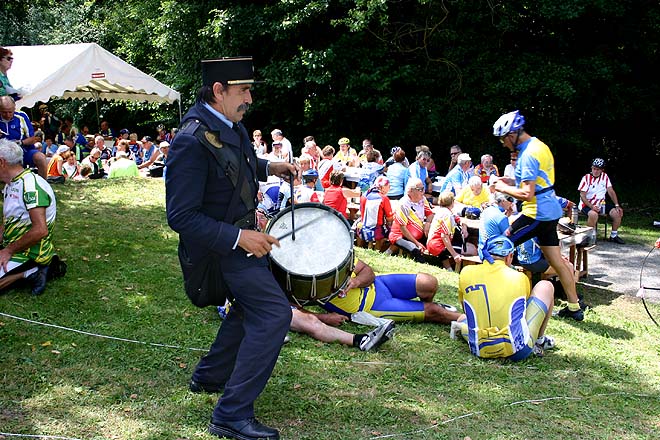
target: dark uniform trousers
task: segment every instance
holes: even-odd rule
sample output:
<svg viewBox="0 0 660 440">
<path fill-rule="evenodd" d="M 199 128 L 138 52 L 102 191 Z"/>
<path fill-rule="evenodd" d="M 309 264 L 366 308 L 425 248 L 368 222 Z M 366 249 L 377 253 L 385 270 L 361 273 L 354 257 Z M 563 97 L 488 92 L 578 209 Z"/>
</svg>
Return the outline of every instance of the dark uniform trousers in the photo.
<svg viewBox="0 0 660 440">
<path fill-rule="evenodd" d="M 193 381 L 224 386 L 224 392 L 213 411 L 213 419 L 222 422 L 254 417 L 254 402 L 264 389 L 271 375 L 290 324 L 292 314 L 288 300 L 270 272 L 266 258 L 248 257 L 245 251 L 238 246 L 232 250 L 238 230 L 235 226 L 223 222 L 234 187 L 214 159 L 214 155 L 205 149 L 193 134 L 182 129 L 174 140 L 170 149 L 166 182 L 168 223 L 185 240 L 193 260 L 212 249 L 221 255 L 221 272 L 234 300 L 234 306 L 223 323 L 209 351 L 200 361 L 193 375 Z M 216 133 L 222 146 L 241 153 L 246 165 L 246 182 L 257 197 L 257 175 L 265 178 L 266 162 L 257 160 L 245 128 L 240 126 L 234 132 L 200 104 L 196 104 L 184 118 L 202 120 L 212 133 Z M 241 201 L 236 208 L 235 218 L 242 218 L 250 209 Z"/>
<path fill-rule="evenodd" d="M 221 326 L 215 341 L 212 345 L 208 354 L 201 359 L 193 375 L 194 381 L 224 385 L 225 389 L 213 412 L 213 420 L 237 420 L 254 416 L 254 401 L 264 389 L 277 360 L 284 338 L 289 330 L 292 312 L 288 301 L 269 270 L 264 257 L 258 260 L 253 257 L 246 257 L 245 251 L 237 250 L 238 259 L 254 260 L 242 267 L 223 271 L 223 275 L 235 299 L 234 306 Z"/>
</svg>

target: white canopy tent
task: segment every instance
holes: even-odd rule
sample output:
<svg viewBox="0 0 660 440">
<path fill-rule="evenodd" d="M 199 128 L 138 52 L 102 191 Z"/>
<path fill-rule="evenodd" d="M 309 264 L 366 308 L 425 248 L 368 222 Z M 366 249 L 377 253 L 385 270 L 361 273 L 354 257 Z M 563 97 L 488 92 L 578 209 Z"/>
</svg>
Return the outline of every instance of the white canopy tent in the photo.
<svg viewBox="0 0 660 440">
<path fill-rule="evenodd" d="M 180 93 L 141 71 L 94 43 L 29 46 L 13 46 L 8 48 L 13 52 L 14 62 L 8 74 L 11 85 L 22 93 L 22 99 L 16 103 L 18 107 L 31 107 L 40 101 L 46 102 L 54 98 L 66 99 L 71 98 L 100 100 L 98 99 L 158 102 L 179 103 L 179 116 L 181 116 Z"/>
</svg>

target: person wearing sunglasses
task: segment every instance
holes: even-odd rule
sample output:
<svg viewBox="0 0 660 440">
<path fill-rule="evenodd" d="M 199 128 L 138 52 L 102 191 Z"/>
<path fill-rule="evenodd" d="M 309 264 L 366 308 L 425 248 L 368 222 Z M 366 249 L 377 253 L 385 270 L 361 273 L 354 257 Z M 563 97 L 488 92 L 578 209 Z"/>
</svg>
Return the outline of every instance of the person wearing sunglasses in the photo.
<svg viewBox="0 0 660 440">
<path fill-rule="evenodd" d="M 424 196 L 424 189 L 423 182 L 417 178 L 412 178 L 406 183 L 405 194 L 400 200 L 399 206 L 394 213 L 394 219 L 389 236 L 389 241 L 394 245 L 389 248 L 393 251 L 397 247 L 409 254 L 418 262 L 426 262 L 423 254 L 427 251 L 425 244 L 434 215 L 430 204 Z"/>
<path fill-rule="evenodd" d="M 11 68 L 13 61 L 13 55 L 10 49 L 4 47 L 0 47 L 0 96 L 10 95 L 15 100 L 20 99 L 20 95 L 17 90 L 13 88 L 9 82 L 7 74 L 8 70 Z"/>
<path fill-rule="evenodd" d="M 515 180 L 515 168 L 517 163 L 518 157 L 518 153 L 517 151 L 515 152 L 511 152 L 510 159 L 510 163 L 506 165 L 505 169 L 504 170 L 503 177 L 506 177 Z"/>
<path fill-rule="evenodd" d="M 462 148 L 458 145 L 453 145 L 450 149 L 450 162 L 447 173 L 448 173 L 457 165 L 458 161 L 458 157 L 462 152 Z"/>
<path fill-rule="evenodd" d="M 515 168 L 515 182 L 505 178 L 498 179 L 493 186 L 495 190 L 509 195 L 523 202 L 521 214 L 513 223 L 509 229 L 510 233 L 509 237 L 516 246 L 532 238 L 536 237 L 546 259 L 558 275 L 568 298 L 568 306 L 558 312 L 558 316 L 570 318 L 580 322 L 585 318 L 578 299 L 573 273 L 563 262 L 557 232 L 557 223 L 562 214 L 562 209 L 556 197 L 554 189 L 555 177 L 554 157 L 548 146 L 539 139 L 528 134 L 524 128 L 525 118 L 517 109 L 500 117 L 493 126 L 493 135 L 498 137 L 503 146 L 513 152 L 518 151 L 520 164 Z"/>
</svg>

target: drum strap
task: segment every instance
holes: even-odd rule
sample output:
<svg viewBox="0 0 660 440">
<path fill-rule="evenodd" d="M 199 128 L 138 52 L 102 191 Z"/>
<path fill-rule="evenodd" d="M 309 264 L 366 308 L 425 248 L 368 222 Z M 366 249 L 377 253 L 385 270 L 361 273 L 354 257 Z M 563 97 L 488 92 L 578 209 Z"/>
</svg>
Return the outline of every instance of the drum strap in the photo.
<svg viewBox="0 0 660 440">
<path fill-rule="evenodd" d="M 235 152 L 230 148 L 225 147 L 219 139 L 216 133 L 212 131 L 203 123 L 197 119 L 190 119 L 181 124 L 181 131 L 185 131 L 192 132 L 195 137 L 214 157 L 232 184 L 235 190 L 234 190 L 225 221 L 229 223 L 234 223 L 233 214 L 235 210 L 238 195 L 240 195 L 241 199 L 246 207 L 251 213 L 253 219 L 256 207 L 250 184 L 243 184 L 245 171 L 245 165 L 239 145 L 239 153 Z M 241 222 L 243 228 L 245 228 L 245 223 Z M 254 226 L 254 219 L 251 225 Z"/>
</svg>

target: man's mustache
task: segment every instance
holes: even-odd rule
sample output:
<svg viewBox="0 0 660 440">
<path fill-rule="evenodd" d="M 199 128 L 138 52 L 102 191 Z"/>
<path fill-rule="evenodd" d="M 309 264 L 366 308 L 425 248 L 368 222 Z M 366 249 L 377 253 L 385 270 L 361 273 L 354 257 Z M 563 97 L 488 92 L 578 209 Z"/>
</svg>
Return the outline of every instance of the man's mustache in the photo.
<svg viewBox="0 0 660 440">
<path fill-rule="evenodd" d="M 237 108 L 237 112 L 247 112 L 249 109 L 250 105 L 246 103 L 244 103 L 238 106 L 240 107 Z"/>
</svg>

